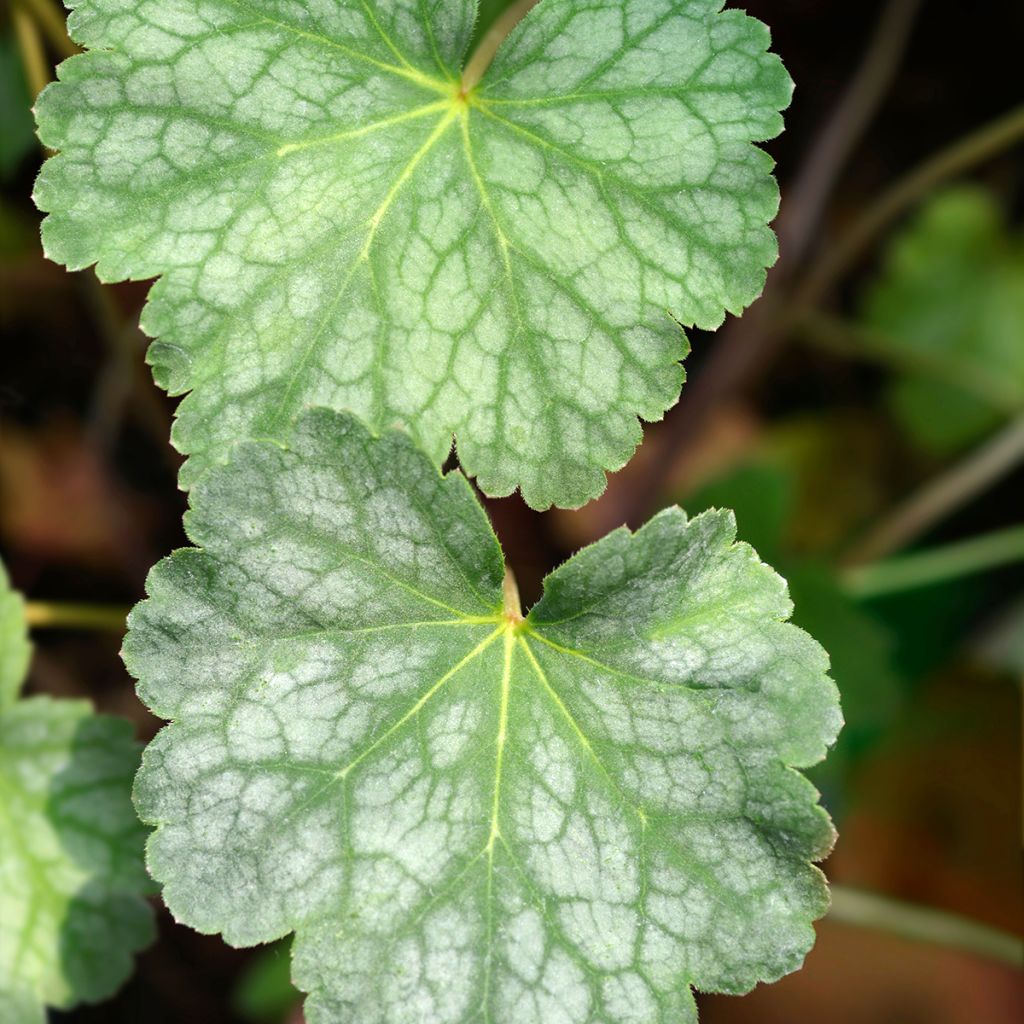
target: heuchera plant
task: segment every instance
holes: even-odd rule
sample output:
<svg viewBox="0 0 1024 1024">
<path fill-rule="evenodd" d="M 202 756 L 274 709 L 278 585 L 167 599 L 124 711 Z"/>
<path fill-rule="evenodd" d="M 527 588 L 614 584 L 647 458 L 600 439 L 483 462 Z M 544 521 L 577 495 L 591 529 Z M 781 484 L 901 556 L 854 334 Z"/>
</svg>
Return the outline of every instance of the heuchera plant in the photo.
<svg viewBox="0 0 1024 1024">
<path fill-rule="evenodd" d="M 778 206 L 770 159 L 752 143 L 777 135 L 792 86 L 760 23 L 713 0 L 552 0 L 518 5 L 466 60 L 476 10 L 471 0 L 77 0 L 68 26 L 88 52 L 67 61 L 37 104 L 41 139 L 54 150 L 36 185 L 47 254 L 73 269 L 94 264 L 102 280 L 158 277 L 143 317 L 156 381 L 182 399 L 172 439 L 187 458 L 189 547 L 158 564 L 131 619 L 124 655 L 144 701 L 169 724 L 146 749 L 135 805 L 152 832 L 147 865 L 178 920 L 244 946 L 295 933 L 293 969 L 311 1024 L 684 1022 L 697 1018 L 691 988 L 737 993 L 799 967 L 828 899 L 814 862 L 828 853 L 834 832 L 812 786 L 795 770 L 820 760 L 842 724 L 823 650 L 792 624 L 785 583 L 736 537 L 732 513 L 664 511 L 635 534 L 618 529 L 549 575 L 542 598 L 525 616 L 496 538 L 463 473 L 491 496 L 519 490 L 531 506 L 577 506 L 596 496 L 640 440 L 640 419 L 655 420 L 679 397 L 687 326 L 713 327 L 757 298 L 777 248 L 767 224 Z M 462 472 L 440 473 L 454 438 Z"/>
<path fill-rule="evenodd" d="M 174 394 L 184 393 L 173 441 L 187 455 L 186 486 L 243 437 L 285 437 L 297 412 L 312 404 L 353 411 L 375 429 L 401 423 L 439 465 L 456 437 L 461 465 L 488 495 L 521 491 L 531 506 L 580 505 L 604 490 L 604 470 L 622 466 L 641 437 L 637 416 L 656 420 L 678 398 L 686 341 L 680 325 L 719 326 L 726 310 L 738 313 L 759 294 L 777 247 L 767 224 L 779 203 L 769 157 L 750 143 L 776 136 L 792 85 L 761 24 L 712 0 L 544 0 L 521 21 L 484 72 L 477 60 L 459 73 L 475 17 L 473 0 L 321 0 L 79 0 L 69 23 L 74 37 L 93 51 L 67 61 L 37 104 L 40 137 L 61 154 L 46 164 L 36 187 L 47 254 L 72 269 L 94 264 L 103 281 L 161 276 L 144 315 L 156 380 Z"/>
</svg>

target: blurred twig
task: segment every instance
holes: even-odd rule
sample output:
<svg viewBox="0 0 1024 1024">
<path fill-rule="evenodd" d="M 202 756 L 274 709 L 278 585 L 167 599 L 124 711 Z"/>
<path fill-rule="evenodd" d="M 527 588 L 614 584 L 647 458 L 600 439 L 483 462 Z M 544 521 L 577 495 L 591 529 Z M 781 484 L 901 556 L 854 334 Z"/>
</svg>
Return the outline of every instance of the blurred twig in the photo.
<svg viewBox="0 0 1024 1024">
<path fill-rule="evenodd" d="M 62 57 L 70 57 L 82 51 L 71 40 L 68 34 L 64 14 L 49 0 L 14 0 L 14 7 L 21 6 L 31 15 L 42 30 L 51 48 Z"/>
<path fill-rule="evenodd" d="M 1020 416 L 958 463 L 929 482 L 903 502 L 848 551 L 842 560 L 845 565 L 852 566 L 876 561 L 902 548 L 1014 469 L 1024 460 L 1024 416 Z"/>
<path fill-rule="evenodd" d="M 125 607 L 94 604 L 29 601 L 25 605 L 25 615 L 28 625 L 33 628 L 59 628 L 124 631 L 130 607 Z"/>
<path fill-rule="evenodd" d="M 949 912 L 907 903 L 877 894 L 840 885 L 832 885 L 832 903 L 828 918 L 835 921 L 884 932 L 908 939 L 956 949 L 1018 968 L 1024 965 L 1024 940 L 1014 935 Z"/>
<path fill-rule="evenodd" d="M 854 597 L 863 598 L 908 590 L 977 573 L 996 567 L 1024 561 L 1024 526 L 1015 526 L 950 544 L 847 570 L 842 577 L 843 588 Z"/>
<path fill-rule="evenodd" d="M 131 402 L 138 421 L 149 433 L 175 476 L 180 466 L 180 458 L 167 441 L 171 426 L 171 416 L 152 384 L 143 359 L 146 340 L 135 322 L 129 323 L 119 313 L 108 290 L 90 270 L 74 275 L 108 356 L 98 379 L 92 400 L 89 421 L 89 434 L 100 450 L 108 450 L 119 433 L 126 402 Z"/>
<path fill-rule="evenodd" d="M 792 193 L 799 198 L 780 217 L 778 229 L 780 247 L 788 259 L 799 260 L 803 258 L 814 235 L 839 176 L 857 142 L 862 136 L 890 85 L 898 68 L 922 0 L 894 0 L 883 9 L 861 64 L 800 169 L 792 186 Z"/>
<path fill-rule="evenodd" d="M 28 10 L 20 1 L 13 4 L 11 11 L 11 20 L 30 93 L 33 97 L 37 96 L 52 78 L 52 70 L 46 55 L 38 27 Z"/>
</svg>

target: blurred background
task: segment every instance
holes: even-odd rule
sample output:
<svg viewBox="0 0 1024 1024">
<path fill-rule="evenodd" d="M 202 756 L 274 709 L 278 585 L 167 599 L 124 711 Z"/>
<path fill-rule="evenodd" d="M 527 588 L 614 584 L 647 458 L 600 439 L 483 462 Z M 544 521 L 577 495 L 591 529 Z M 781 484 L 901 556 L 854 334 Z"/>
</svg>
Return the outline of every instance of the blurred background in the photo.
<svg viewBox="0 0 1024 1024">
<path fill-rule="evenodd" d="M 837 900 L 802 971 L 742 998 L 701 996 L 704 1024 L 828 1021 L 839 1024 L 997 1024 L 1024 1020 L 1024 989 L 1012 942 L 968 922 L 1019 934 L 1024 916 L 1021 870 L 1021 685 L 1024 678 L 1024 197 L 1024 6 L 1020 2 L 752 0 L 742 6 L 767 24 L 797 86 L 784 135 L 769 145 L 784 198 L 777 223 L 782 256 L 759 303 L 712 335 L 694 331 L 683 396 L 599 501 L 579 511 L 532 512 L 516 497 L 487 503 L 527 604 L 538 596 L 543 575 L 572 552 L 624 522 L 636 527 L 661 507 L 677 502 L 693 514 L 712 505 L 735 508 L 740 531 L 790 582 L 797 621 L 829 649 L 848 724 L 829 760 L 811 772 L 840 831 L 839 844 L 824 868 L 837 887 Z M 42 155 L 33 133 L 31 98 L 71 47 L 55 0 L 5 0 L 0 7 L 0 549 L 15 585 L 33 600 L 129 604 L 140 597 L 147 568 L 183 541 L 177 455 L 166 442 L 175 404 L 151 383 L 137 321 L 148 285 L 100 286 L 91 272 L 70 275 L 42 258 L 30 192 Z M 53 1016 L 59 1021 L 236 1024 L 302 1021 L 284 946 L 239 951 L 177 925 L 161 910 L 160 935 L 123 991 L 111 1002 Z M 144 741 L 156 731 L 118 657 L 119 634 L 95 629 L 56 630 L 39 621 L 29 691 L 91 697 L 101 710 L 129 717 Z M 481 32 L 507 4 L 484 0 Z M 914 905 L 943 912 L 921 918 Z"/>
</svg>

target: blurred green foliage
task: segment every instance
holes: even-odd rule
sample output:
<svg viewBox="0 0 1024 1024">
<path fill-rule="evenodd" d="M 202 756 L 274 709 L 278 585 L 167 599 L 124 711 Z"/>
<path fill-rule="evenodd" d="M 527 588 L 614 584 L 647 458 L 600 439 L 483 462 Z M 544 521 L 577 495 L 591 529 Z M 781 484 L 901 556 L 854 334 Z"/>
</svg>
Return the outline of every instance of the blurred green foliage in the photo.
<svg viewBox="0 0 1024 1024">
<path fill-rule="evenodd" d="M 951 453 L 981 438 L 1008 416 L 1024 410 L 1024 236 L 1009 231 L 1004 213 L 995 197 L 980 187 L 958 186 L 936 195 L 889 245 L 880 277 L 867 292 L 863 313 L 864 321 L 884 353 L 887 347 L 897 363 L 920 364 L 921 372 L 898 372 L 888 390 L 892 410 L 912 439 L 930 453 Z"/>
<path fill-rule="evenodd" d="M 0 180 L 6 180 L 17 170 L 24 159 L 36 149 L 36 142 L 29 90 L 15 40 L 10 33 L 1 33 L 0 38 Z"/>
<path fill-rule="evenodd" d="M 262 950 L 252 959 L 240 977 L 232 995 L 234 1009 L 240 1018 L 253 1024 L 279 1024 L 298 1004 L 302 997 L 291 981 L 291 938 L 273 944 Z"/>
</svg>

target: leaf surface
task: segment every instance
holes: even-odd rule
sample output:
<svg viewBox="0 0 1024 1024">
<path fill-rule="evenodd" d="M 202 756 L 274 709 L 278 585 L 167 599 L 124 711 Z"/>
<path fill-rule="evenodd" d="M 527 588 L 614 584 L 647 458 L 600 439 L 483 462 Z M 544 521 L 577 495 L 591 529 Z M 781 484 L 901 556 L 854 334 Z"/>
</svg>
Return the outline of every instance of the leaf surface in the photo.
<svg viewBox="0 0 1024 1024">
<path fill-rule="evenodd" d="M 481 83 L 463 97 L 459 74 L 476 12 L 472 0 L 319 0 L 76 0 L 69 29 L 91 52 L 68 60 L 36 106 L 41 138 L 62 154 L 46 163 L 36 187 L 47 254 L 74 269 L 94 263 L 102 280 L 160 277 L 143 317 L 156 379 L 173 394 L 189 393 L 180 406 L 173 441 L 189 457 L 181 479 L 188 486 L 239 437 L 286 437 L 294 415 L 311 404 L 351 410 L 375 428 L 404 424 L 438 464 L 446 458 L 455 435 L 462 465 L 490 495 L 521 491 L 534 507 L 582 504 L 604 488 L 604 471 L 624 465 L 641 437 L 638 419 L 656 420 L 678 397 L 687 345 L 680 324 L 712 328 L 757 297 L 777 248 L 767 223 L 778 207 L 771 158 L 750 143 L 777 135 L 792 86 L 761 24 L 712 0 L 542 0 L 508 38 Z"/>
<path fill-rule="evenodd" d="M 1006 230 L 1005 217 L 992 193 L 975 186 L 957 186 L 938 194 L 891 243 L 882 274 L 867 296 L 864 317 L 882 349 L 908 368 L 898 375 L 889 392 L 890 406 L 911 437 L 923 448 L 945 455 L 980 439 L 1009 417 L 1024 412 L 1024 235 Z"/>
<path fill-rule="evenodd" d="M 24 602 L 20 594 L 12 589 L 5 567 L 0 562 L 0 714 L 16 700 L 27 673 L 31 653 L 25 617 Z"/>
<path fill-rule="evenodd" d="M 7 698 L 0 703 L 0 1019 L 11 1024 L 44 1024 L 46 1005 L 64 1008 L 104 998 L 116 990 L 132 970 L 132 953 L 147 945 L 153 938 L 152 914 L 142 897 L 149 885 L 142 859 L 144 829 L 139 825 L 129 795 L 139 753 L 129 722 L 94 713 L 88 702 L 37 697 L 15 699 L 27 666 L 29 648 L 21 599 L 9 589 L 6 574 L 0 565 L 0 695 Z"/>
<path fill-rule="evenodd" d="M 317 409 L 301 417 L 290 444 L 247 442 L 194 486 L 185 525 L 196 547 L 176 552 L 152 570 L 146 600 L 132 612 L 124 654 L 145 702 L 172 723 L 148 746 L 135 790 L 141 815 L 156 826 L 148 861 L 176 917 L 244 946 L 295 933 L 294 972 L 311 1024 L 642 1022 L 694 1020 L 693 987 L 737 993 L 799 967 L 828 901 L 823 876 L 809 863 L 827 854 L 833 831 L 811 785 L 791 768 L 819 761 L 841 723 L 822 648 L 791 624 L 785 583 L 735 538 L 732 514 L 714 511 L 690 521 L 675 508 L 634 534 L 619 529 L 548 576 L 543 598 L 523 621 L 503 591 L 502 553 L 464 477 L 442 475 L 402 432 L 374 438 L 352 417 Z"/>
</svg>

